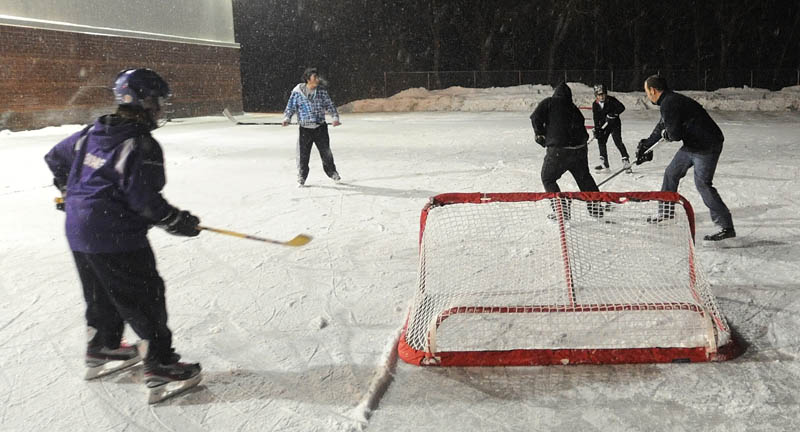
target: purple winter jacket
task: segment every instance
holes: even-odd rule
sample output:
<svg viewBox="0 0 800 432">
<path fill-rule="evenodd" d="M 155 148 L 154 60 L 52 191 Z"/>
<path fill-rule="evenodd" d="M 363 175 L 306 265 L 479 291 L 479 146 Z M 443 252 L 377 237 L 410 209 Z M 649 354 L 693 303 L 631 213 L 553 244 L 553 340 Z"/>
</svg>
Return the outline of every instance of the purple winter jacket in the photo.
<svg viewBox="0 0 800 432">
<path fill-rule="evenodd" d="M 150 247 L 146 234 L 151 226 L 164 218 L 174 209 L 160 194 L 166 182 L 162 150 L 159 144 L 151 135 L 148 127 L 114 115 L 106 115 L 97 119 L 94 125 L 72 135 L 59 143 L 44 157 L 54 176 L 54 183 L 60 187 L 66 186 L 65 210 L 66 214 L 66 234 L 70 248 L 74 251 L 89 253 L 119 253 Z"/>
</svg>

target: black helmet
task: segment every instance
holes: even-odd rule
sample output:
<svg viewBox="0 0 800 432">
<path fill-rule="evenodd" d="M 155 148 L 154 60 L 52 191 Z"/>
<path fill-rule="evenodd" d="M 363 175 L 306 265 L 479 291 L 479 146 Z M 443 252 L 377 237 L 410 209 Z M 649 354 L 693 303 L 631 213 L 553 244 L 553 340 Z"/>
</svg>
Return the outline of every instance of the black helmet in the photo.
<svg viewBox="0 0 800 432">
<path fill-rule="evenodd" d="M 596 84 L 594 87 L 594 94 L 596 95 L 603 94 L 607 94 L 606 87 L 604 84 Z"/>
<path fill-rule="evenodd" d="M 149 97 L 164 98 L 172 96 L 167 82 L 155 72 L 150 69 L 144 68 L 122 70 L 117 76 L 114 85 L 114 91 L 115 99 L 118 105 L 133 106 L 142 107 L 145 99 Z"/>
</svg>

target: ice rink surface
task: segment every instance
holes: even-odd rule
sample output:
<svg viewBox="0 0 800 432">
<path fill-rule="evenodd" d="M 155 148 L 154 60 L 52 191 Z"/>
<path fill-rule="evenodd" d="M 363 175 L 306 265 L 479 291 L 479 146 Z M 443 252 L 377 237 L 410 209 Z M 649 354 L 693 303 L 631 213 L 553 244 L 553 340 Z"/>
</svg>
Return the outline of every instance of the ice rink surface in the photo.
<svg viewBox="0 0 800 432">
<path fill-rule="evenodd" d="M 202 362 L 205 379 L 198 389 L 156 406 L 148 406 L 140 368 L 94 382 L 82 381 L 86 332 L 81 291 L 63 231 L 64 214 L 53 210 L 54 187 L 42 156 L 61 139 L 80 128 L 76 125 L 0 135 L 0 431 L 339 431 L 546 430 L 615 431 L 696 430 L 719 431 L 792 430 L 800 429 L 800 295 L 800 141 L 798 112 L 710 112 L 727 136 L 714 183 L 732 212 L 739 237 L 715 245 L 698 241 L 697 253 L 723 314 L 748 347 L 743 356 L 727 363 L 495 368 L 420 368 L 397 361 L 390 353 L 416 286 L 419 213 L 429 196 L 444 192 L 491 192 L 542 191 L 539 173 L 544 152 L 534 141 L 527 112 L 439 112 L 342 114 L 342 127 L 330 128 L 332 148 L 343 183 L 336 184 L 324 176 L 315 150 L 306 189 L 295 188 L 295 127 L 234 125 L 220 116 L 176 120 L 153 133 L 164 149 L 168 182 L 163 194 L 172 204 L 196 213 L 207 225 L 285 241 L 303 232 L 315 237 L 306 247 L 287 248 L 206 232 L 195 238 L 173 237 L 156 228 L 149 234 L 165 284 L 175 347 L 187 359 Z M 659 190 L 664 169 L 679 144 L 660 145 L 654 160 L 610 181 L 604 191 Z M 629 111 L 622 115 L 624 139 L 631 154 L 659 119 L 657 111 Z M 679 190 L 695 206 L 699 238 L 715 230 L 693 184 L 691 170 Z M 563 191 L 578 190 L 568 173 L 560 182 Z M 609 145 L 612 169 L 621 167 L 616 149 Z M 592 166 L 599 160 L 595 143 L 588 149 Z M 249 115 L 249 119 L 278 120 L 278 115 Z"/>
</svg>

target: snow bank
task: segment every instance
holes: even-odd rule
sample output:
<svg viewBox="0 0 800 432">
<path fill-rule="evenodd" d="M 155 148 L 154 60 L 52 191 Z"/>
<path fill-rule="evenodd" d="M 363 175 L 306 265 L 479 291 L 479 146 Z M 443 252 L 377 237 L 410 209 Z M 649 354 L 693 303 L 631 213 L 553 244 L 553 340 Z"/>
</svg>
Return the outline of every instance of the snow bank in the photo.
<svg viewBox="0 0 800 432">
<path fill-rule="evenodd" d="M 496 88 L 476 88 L 452 87 L 440 90 L 427 90 L 423 88 L 413 88 L 402 91 L 388 98 L 367 99 L 354 101 L 340 107 L 340 111 L 346 113 L 373 112 L 453 111 L 485 112 L 492 111 L 531 111 L 544 98 L 552 95 L 554 89 L 547 85 L 523 85 L 519 86 Z M 724 88 L 712 92 L 698 91 L 680 91 L 700 102 L 706 109 L 729 111 L 800 111 L 800 86 L 791 86 L 778 91 L 752 88 Z M 657 108 L 646 100 L 643 92 L 611 92 L 630 110 L 644 110 Z M 592 88 L 582 83 L 568 83 L 573 93 L 573 99 L 580 106 L 589 106 L 594 98 Z"/>
</svg>

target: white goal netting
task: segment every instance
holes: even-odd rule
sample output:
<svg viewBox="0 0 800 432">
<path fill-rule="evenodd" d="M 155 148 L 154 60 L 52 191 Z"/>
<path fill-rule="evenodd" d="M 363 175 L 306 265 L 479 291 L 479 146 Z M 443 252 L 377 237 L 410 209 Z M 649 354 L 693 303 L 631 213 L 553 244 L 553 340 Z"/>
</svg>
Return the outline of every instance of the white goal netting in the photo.
<svg viewBox="0 0 800 432">
<path fill-rule="evenodd" d="M 449 194 L 436 197 L 424 211 L 420 243 L 420 267 L 418 288 L 413 301 L 402 343 L 409 352 L 415 352 L 413 362 L 438 364 L 447 353 L 453 353 L 455 364 L 473 364 L 469 353 L 485 353 L 479 364 L 492 364 L 491 355 L 500 356 L 499 364 L 516 364 L 507 353 L 519 351 L 539 351 L 536 358 L 560 350 L 556 359 L 522 360 L 518 363 L 548 363 L 605 362 L 604 355 L 627 361 L 689 361 L 687 351 L 679 348 L 701 349 L 708 358 L 730 341 L 730 331 L 719 310 L 694 256 L 692 207 L 678 194 L 652 193 L 584 193 L 548 194 Z M 640 359 L 655 348 L 667 359 Z M 591 359 L 593 350 L 610 350 Z M 664 351 L 678 348 L 672 355 Z"/>
</svg>

